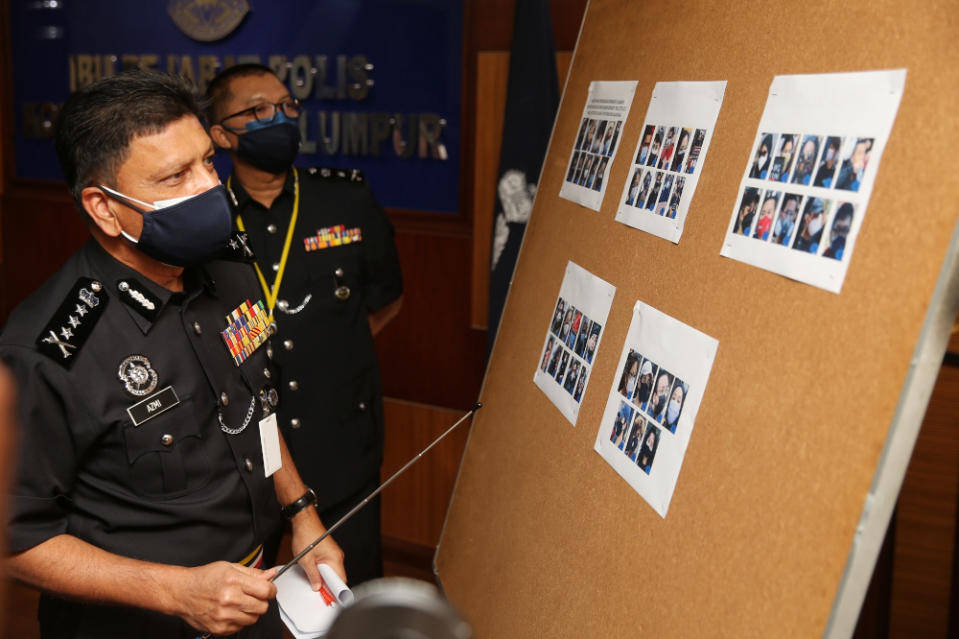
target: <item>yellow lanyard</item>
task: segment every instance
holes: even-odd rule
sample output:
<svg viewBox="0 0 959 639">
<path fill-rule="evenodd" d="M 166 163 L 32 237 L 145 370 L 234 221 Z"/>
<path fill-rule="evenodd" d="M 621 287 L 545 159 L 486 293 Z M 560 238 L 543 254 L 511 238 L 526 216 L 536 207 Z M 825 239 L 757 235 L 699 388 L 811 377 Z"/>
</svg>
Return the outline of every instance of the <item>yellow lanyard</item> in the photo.
<svg viewBox="0 0 959 639">
<path fill-rule="evenodd" d="M 269 321 L 273 322 L 273 311 L 276 304 L 289 253 L 295 225 L 298 217 L 299 193 L 298 174 L 296 168 L 292 167 L 294 179 L 294 200 L 292 212 L 277 272 L 272 287 L 268 286 L 266 279 L 258 263 L 253 263 L 266 299 Z M 237 213 L 237 227 L 242 232 L 246 232 L 242 217 Z M 227 181 L 227 189 L 231 188 L 232 175 Z"/>
</svg>

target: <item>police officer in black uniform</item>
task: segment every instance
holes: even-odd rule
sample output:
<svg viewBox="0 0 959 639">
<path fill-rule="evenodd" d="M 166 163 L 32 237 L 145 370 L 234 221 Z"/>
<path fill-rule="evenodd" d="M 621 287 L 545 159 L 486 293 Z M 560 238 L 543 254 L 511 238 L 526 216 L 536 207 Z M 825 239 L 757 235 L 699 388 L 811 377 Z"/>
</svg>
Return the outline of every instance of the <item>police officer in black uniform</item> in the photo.
<svg viewBox="0 0 959 639">
<path fill-rule="evenodd" d="M 14 577 L 44 590 L 39 613 L 43 638 L 191 638 L 203 632 L 251 637 L 277 637 L 281 633 L 270 570 L 261 570 L 262 545 L 279 527 L 281 507 L 293 519 L 293 549 L 303 548 L 325 530 L 310 503 L 313 497 L 297 473 L 281 437 L 271 435 L 271 414 L 276 404 L 275 381 L 262 336 L 271 332 L 250 265 L 209 259 L 225 248 L 231 233 L 229 202 L 212 166 L 213 146 L 202 126 L 190 86 L 167 75 L 140 72 L 108 78 L 74 94 L 62 108 L 56 131 L 57 150 L 70 189 L 93 237 L 47 282 L 12 313 L 0 339 L 0 355 L 20 383 L 20 463 L 10 502 L 8 569 Z M 320 584 L 315 562 L 327 562 L 342 574 L 342 553 L 333 541 L 316 548 L 302 563 L 314 584 Z"/>
<path fill-rule="evenodd" d="M 279 420 L 295 461 L 306 482 L 316 489 L 321 518 L 331 524 L 376 488 L 383 449 L 383 408 L 373 335 L 399 311 L 402 297 L 402 280 L 389 219 L 358 171 L 312 168 L 304 170 L 291 166 L 299 148 L 298 103 L 269 68 L 248 64 L 226 69 L 210 83 L 207 93 L 209 130 L 216 144 L 231 154 L 234 170 L 226 185 L 233 199 L 236 227 L 246 233 L 256 257 L 260 282 L 278 328 L 273 354 L 282 374 Z M 346 553 L 346 573 L 353 584 L 382 575 L 378 500 L 362 510 L 338 531 L 337 539 Z"/>
</svg>

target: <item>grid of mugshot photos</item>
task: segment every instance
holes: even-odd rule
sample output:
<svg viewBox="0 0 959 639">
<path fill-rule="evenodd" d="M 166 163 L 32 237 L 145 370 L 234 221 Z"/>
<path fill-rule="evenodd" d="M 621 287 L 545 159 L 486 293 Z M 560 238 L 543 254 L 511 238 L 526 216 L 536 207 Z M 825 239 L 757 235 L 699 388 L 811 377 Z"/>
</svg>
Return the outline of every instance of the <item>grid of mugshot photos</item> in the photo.
<svg viewBox="0 0 959 639">
<path fill-rule="evenodd" d="M 689 384 L 680 379 L 655 362 L 630 348 L 617 387 L 618 394 L 622 395 L 609 440 L 646 474 L 650 474 L 664 432 L 671 436 L 676 434 L 677 427 L 689 389 Z"/>
<path fill-rule="evenodd" d="M 833 136 L 763 133 L 748 173 L 750 179 L 773 183 L 765 188 L 749 186 L 743 190 L 733 227 L 733 233 L 797 250 L 842 261 L 847 239 L 856 213 L 856 203 L 849 200 L 849 193 L 858 192 L 868 165 L 874 139 L 851 136 L 844 138 Z M 805 194 L 794 190 L 797 185 L 826 189 L 831 192 L 817 191 Z"/>
<path fill-rule="evenodd" d="M 601 191 L 607 168 L 619 138 L 622 121 L 602 120 L 584 118 L 580 128 L 566 177 L 566 181 L 595 191 Z"/>
<path fill-rule="evenodd" d="M 695 173 L 706 135 L 706 129 L 675 126 L 660 126 L 649 124 L 644 127 L 640 146 L 636 157 L 625 204 L 640 209 L 644 209 L 668 218 L 675 218 L 688 176 Z"/>
<path fill-rule="evenodd" d="M 540 369 L 552 378 L 579 403 L 581 400 L 602 330 L 602 325 L 592 320 L 560 296 L 550 327 L 550 331 L 540 365 Z"/>
</svg>

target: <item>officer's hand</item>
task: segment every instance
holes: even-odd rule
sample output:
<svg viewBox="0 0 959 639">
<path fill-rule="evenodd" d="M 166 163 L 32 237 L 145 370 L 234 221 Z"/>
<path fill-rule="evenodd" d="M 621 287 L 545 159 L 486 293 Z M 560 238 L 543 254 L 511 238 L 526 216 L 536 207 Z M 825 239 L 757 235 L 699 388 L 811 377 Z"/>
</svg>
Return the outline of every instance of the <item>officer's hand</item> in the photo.
<svg viewBox="0 0 959 639">
<path fill-rule="evenodd" d="M 346 575 L 343 561 L 344 553 L 330 535 L 299 561 L 309 580 L 314 591 L 318 591 L 323 583 L 316 564 L 323 563 L 329 565 L 346 583 Z M 293 527 L 291 544 L 294 555 L 310 544 L 323 534 L 325 530 L 314 508 L 309 508 L 298 513 L 291 521 Z"/>
<path fill-rule="evenodd" d="M 234 634 L 246 626 L 253 625 L 268 608 L 268 601 L 276 596 L 276 587 L 270 580 L 276 569 L 265 571 L 221 561 L 186 570 L 187 577 L 176 594 L 180 610 L 177 614 L 195 629 L 216 635 Z"/>
</svg>

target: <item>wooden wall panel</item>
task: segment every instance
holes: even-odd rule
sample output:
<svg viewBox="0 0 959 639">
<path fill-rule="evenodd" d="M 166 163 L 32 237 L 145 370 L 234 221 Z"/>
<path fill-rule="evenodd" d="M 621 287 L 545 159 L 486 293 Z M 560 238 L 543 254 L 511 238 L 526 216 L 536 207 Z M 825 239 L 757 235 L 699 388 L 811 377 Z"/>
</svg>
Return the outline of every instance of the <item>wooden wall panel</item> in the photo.
<svg viewBox="0 0 959 639">
<path fill-rule="evenodd" d="M 470 425 L 467 420 L 426 454 L 383 492 L 383 535 L 433 549 L 437 543 Z M 463 411 L 453 410 L 422 404 L 387 398 L 385 402 L 386 434 L 386 452 L 381 474 L 383 481 L 388 478 L 463 416 Z"/>
<path fill-rule="evenodd" d="M 950 591 L 953 581 L 957 512 L 959 501 L 959 367 L 947 361 L 941 371 L 920 432 L 900 495 L 896 518 L 894 567 L 890 616 L 890 630 L 893 637 L 946 637 L 950 619 Z"/>
</svg>

